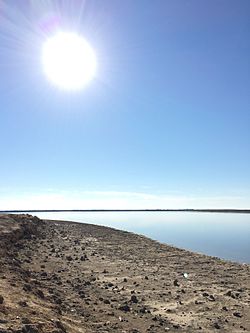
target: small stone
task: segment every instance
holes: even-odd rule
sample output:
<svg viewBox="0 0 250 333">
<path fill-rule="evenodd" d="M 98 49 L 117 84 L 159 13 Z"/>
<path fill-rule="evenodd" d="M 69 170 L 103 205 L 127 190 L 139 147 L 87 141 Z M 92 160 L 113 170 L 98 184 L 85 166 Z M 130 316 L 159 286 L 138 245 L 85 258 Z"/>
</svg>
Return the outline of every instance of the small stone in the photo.
<svg viewBox="0 0 250 333">
<path fill-rule="evenodd" d="M 140 309 L 140 313 L 146 313 L 147 311 L 146 307 L 144 306 Z"/>
<path fill-rule="evenodd" d="M 232 314 L 236 317 L 241 318 L 242 316 L 243 315 L 239 312 L 235 312 Z"/>
<path fill-rule="evenodd" d="M 32 289 L 30 285 L 29 284 L 26 284 L 23 286 L 23 290 L 27 292 L 27 291 L 31 291 Z"/>
<path fill-rule="evenodd" d="M 106 299 L 102 302 L 105 304 L 110 304 L 110 301 L 107 299 Z"/>
<path fill-rule="evenodd" d="M 45 298 L 43 291 L 39 289 L 39 291 L 38 289 L 36 293 L 37 295 L 38 296 L 43 299 L 44 298 Z"/>
<path fill-rule="evenodd" d="M 177 279 L 175 279 L 173 283 L 175 287 L 176 286 L 180 286 L 180 285 Z"/>
<path fill-rule="evenodd" d="M 67 332 L 66 329 L 62 323 L 58 320 L 57 322 L 56 320 L 56 324 L 57 328 L 59 328 L 62 332 L 66 333 Z"/>
<path fill-rule="evenodd" d="M 36 327 L 29 325 L 31 324 L 27 324 L 25 325 L 24 325 L 22 329 L 22 333 L 39 333 L 39 332 Z"/>
<path fill-rule="evenodd" d="M 222 327 L 216 322 L 215 324 L 214 322 L 214 328 L 219 329 Z"/>
<path fill-rule="evenodd" d="M 195 300 L 195 304 L 197 305 L 204 304 L 204 302 L 199 300 Z"/>
<path fill-rule="evenodd" d="M 0 296 L 0 304 L 3 304 L 4 300 L 4 298 L 1 294 Z"/>
<path fill-rule="evenodd" d="M 210 295 L 208 299 L 210 300 L 208 301 L 215 301 L 215 297 L 212 295 Z"/>
<path fill-rule="evenodd" d="M 125 312 L 129 312 L 130 311 L 130 307 L 126 304 L 123 305 L 118 308 L 118 309 Z"/>
<path fill-rule="evenodd" d="M 28 306 L 26 301 L 19 301 L 18 304 L 23 307 L 27 307 Z"/>
<path fill-rule="evenodd" d="M 134 303 L 138 303 L 138 298 L 134 295 L 132 295 L 131 298 L 131 302 Z"/>
</svg>

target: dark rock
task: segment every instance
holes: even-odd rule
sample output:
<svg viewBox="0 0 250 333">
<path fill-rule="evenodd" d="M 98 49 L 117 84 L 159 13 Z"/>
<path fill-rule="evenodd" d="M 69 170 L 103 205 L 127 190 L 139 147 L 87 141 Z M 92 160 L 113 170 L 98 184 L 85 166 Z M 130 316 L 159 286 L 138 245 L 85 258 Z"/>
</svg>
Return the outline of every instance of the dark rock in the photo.
<svg viewBox="0 0 250 333">
<path fill-rule="evenodd" d="M 26 301 L 19 301 L 18 304 L 23 307 L 27 307 L 28 305 Z"/>
<path fill-rule="evenodd" d="M 173 328 L 178 329 L 180 328 L 180 325 L 176 324 L 173 324 Z"/>
<path fill-rule="evenodd" d="M 205 292 L 201 295 L 204 297 L 208 297 L 210 295 L 206 292 Z"/>
<path fill-rule="evenodd" d="M 102 302 L 105 304 L 110 304 L 110 301 L 106 299 Z"/>
<path fill-rule="evenodd" d="M 60 329 L 63 333 L 66 333 L 67 331 L 65 327 L 60 321 L 56 321 L 56 327 Z"/>
<path fill-rule="evenodd" d="M 59 296 L 54 296 L 54 302 L 59 305 L 63 303 L 62 302 L 61 298 L 57 297 Z"/>
<path fill-rule="evenodd" d="M 45 298 L 44 294 L 42 290 L 38 289 L 36 293 L 37 296 L 43 299 Z"/>
<path fill-rule="evenodd" d="M 239 293 L 237 293 L 237 295 L 231 290 L 229 290 L 225 295 L 234 298 L 232 299 L 236 299 L 239 295 Z"/>
<path fill-rule="evenodd" d="M 27 292 L 27 291 L 31 291 L 32 289 L 32 287 L 28 284 L 26 284 L 23 286 L 23 290 Z"/>
<path fill-rule="evenodd" d="M 0 296 L 0 304 L 3 304 L 4 300 L 3 296 L 1 294 Z"/>
<path fill-rule="evenodd" d="M 175 287 L 176 286 L 180 286 L 180 285 L 177 279 L 175 279 L 173 283 Z"/>
<path fill-rule="evenodd" d="M 87 286 L 91 285 L 91 282 L 90 281 L 86 281 L 85 280 L 84 285 Z"/>
<path fill-rule="evenodd" d="M 146 313 L 147 311 L 146 307 L 144 306 L 139 310 L 141 314 L 142 313 Z"/>
<path fill-rule="evenodd" d="M 22 329 L 22 333 L 39 333 L 38 329 L 33 326 L 34 325 L 27 324 L 25 325 L 24 325 Z"/>
<path fill-rule="evenodd" d="M 88 258 L 86 254 L 85 254 L 79 258 L 81 259 L 79 260 L 84 261 L 88 260 Z"/>
<path fill-rule="evenodd" d="M 222 327 L 218 324 L 220 323 L 215 322 L 217 323 L 214 323 L 214 328 L 219 329 Z"/>
<path fill-rule="evenodd" d="M 243 315 L 239 312 L 235 312 L 232 314 L 236 317 L 241 318 L 242 316 Z"/>
<path fill-rule="evenodd" d="M 131 302 L 134 303 L 138 303 L 138 300 L 136 296 L 134 295 L 132 295 L 131 298 Z"/>
<path fill-rule="evenodd" d="M 209 301 L 215 301 L 215 297 L 212 295 L 211 294 L 208 298 Z"/>
<path fill-rule="evenodd" d="M 204 301 L 196 300 L 195 299 L 195 304 L 198 305 L 204 304 Z"/>
<path fill-rule="evenodd" d="M 121 305 L 118 309 L 125 312 L 129 312 L 130 311 L 130 307 L 126 304 L 122 305 Z"/>
</svg>

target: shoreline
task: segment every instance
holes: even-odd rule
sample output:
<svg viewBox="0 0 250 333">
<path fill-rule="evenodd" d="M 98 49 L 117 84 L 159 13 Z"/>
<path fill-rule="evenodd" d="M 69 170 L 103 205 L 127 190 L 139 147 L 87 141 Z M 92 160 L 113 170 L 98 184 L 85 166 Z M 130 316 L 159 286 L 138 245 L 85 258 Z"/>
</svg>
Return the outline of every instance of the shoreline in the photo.
<svg viewBox="0 0 250 333">
<path fill-rule="evenodd" d="M 149 236 L 136 232 L 121 229 L 104 225 L 96 224 L 92 223 L 75 221 L 65 220 L 43 219 L 40 220 L 50 223 L 56 224 L 60 223 L 68 225 L 74 225 L 74 224 L 86 226 L 88 225 L 94 227 L 101 228 L 105 228 L 111 231 L 117 232 L 126 233 L 140 237 L 144 238 L 152 242 L 175 249 L 187 252 L 191 255 L 199 255 L 207 257 L 213 259 L 233 263 L 231 264 L 244 265 L 242 266 L 248 265 L 250 268 L 250 262 L 243 262 L 235 260 L 226 259 L 221 257 L 207 254 L 203 252 L 196 251 L 179 246 L 152 238 Z"/>
</svg>

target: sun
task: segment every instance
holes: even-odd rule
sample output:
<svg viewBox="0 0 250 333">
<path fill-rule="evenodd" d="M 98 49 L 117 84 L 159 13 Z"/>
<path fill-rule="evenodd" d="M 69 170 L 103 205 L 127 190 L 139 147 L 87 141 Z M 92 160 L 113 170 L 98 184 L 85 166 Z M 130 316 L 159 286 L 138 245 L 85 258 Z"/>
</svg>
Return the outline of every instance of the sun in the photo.
<svg viewBox="0 0 250 333">
<path fill-rule="evenodd" d="M 49 80 L 50 81 L 59 88 L 70 91 L 82 89 L 89 81 L 95 77 L 97 65 L 96 56 L 94 51 L 87 41 L 84 38 L 77 34 L 72 32 L 57 32 L 57 33 L 48 38 L 43 44 L 42 51 L 42 63 L 44 72 Z"/>
</svg>

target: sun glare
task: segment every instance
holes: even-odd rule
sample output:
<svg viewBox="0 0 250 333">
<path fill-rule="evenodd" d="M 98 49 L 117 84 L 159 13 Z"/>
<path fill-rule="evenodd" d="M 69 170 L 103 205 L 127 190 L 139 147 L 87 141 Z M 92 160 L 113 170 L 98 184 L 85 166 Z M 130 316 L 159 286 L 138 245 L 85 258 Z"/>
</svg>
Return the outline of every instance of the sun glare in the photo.
<svg viewBox="0 0 250 333">
<path fill-rule="evenodd" d="M 59 32 L 50 37 L 44 42 L 42 52 L 42 60 L 44 72 L 50 81 L 58 87 L 65 90 L 79 90 L 85 86 L 95 75 L 97 66 L 95 53 L 86 40 L 77 34 L 69 32 Z"/>
</svg>

